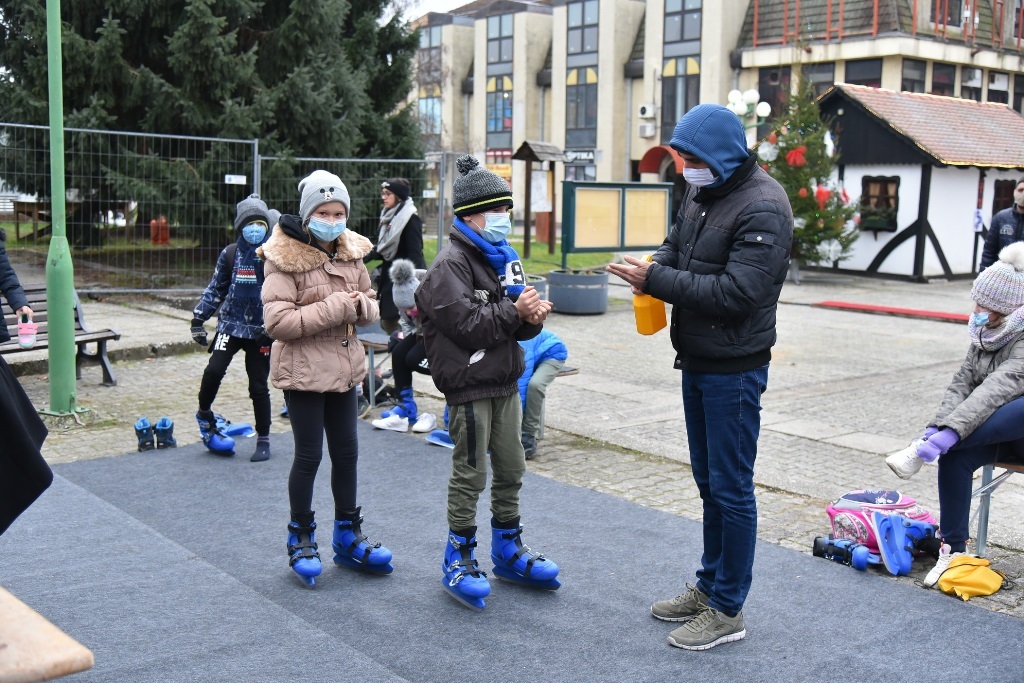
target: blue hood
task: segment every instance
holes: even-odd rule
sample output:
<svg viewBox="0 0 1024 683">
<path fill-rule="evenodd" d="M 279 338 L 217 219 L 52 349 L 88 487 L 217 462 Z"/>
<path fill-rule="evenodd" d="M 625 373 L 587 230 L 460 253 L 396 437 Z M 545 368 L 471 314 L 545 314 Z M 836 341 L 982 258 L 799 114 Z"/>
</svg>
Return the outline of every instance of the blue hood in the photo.
<svg viewBox="0 0 1024 683">
<path fill-rule="evenodd" d="M 738 116 L 724 106 L 713 104 L 702 104 L 696 106 L 684 115 L 677 124 L 669 145 L 677 151 L 695 156 L 707 163 L 716 176 L 716 180 L 710 187 L 721 186 L 746 161 L 750 153 L 747 147 L 746 134 Z"/>
</svg>

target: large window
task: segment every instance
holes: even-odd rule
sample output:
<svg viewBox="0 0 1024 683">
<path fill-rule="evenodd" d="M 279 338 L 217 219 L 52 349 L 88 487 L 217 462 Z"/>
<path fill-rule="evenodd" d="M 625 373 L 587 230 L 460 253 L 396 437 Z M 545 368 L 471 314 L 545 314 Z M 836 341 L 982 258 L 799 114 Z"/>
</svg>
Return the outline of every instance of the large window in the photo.
<svg viewBox="0 0 1024 683">
<path fill-rule="evenodd" d="M 1019 113 L 1024 113 L 1024 75 L 1014 75 L 1013 86 L 1013 109 Z"/>
<path fill-rule="evenodd" d="M 596 52 L 598 48 L 598 0 L 585 0 L 566 3 L 568 18 L 567 49 L 568 55 Z"/>
<path fill-rule="evenodd" d="M 565 180 L 578 181 L 587 181 L 591 182 L 596 181 L 596 165 L 565 165 Z"/>
<path fill-rule="evenodd" d="M 904 59 L 902 67 L 902 79 L 901 90 L 906 92 L 919 93 L 925 93 L 925 84 L 926 62 L 921 60 L 908 59 Z"/>
<path fill-rule="evenodd" d="M 862 180 L 862 190 L 860 204 L 861 220 L 859 226 L 861 230 L 884 231 L 896 232 L 897 228 L 897 218 L 899 201 L 898 194 L 900 181 L 899 177 L 871 177 L 865 176 Z"/>
<path fill-rule="evenodd" d="M 700 59 L 697 55 L 691 57 L 671 58 L 666 60 L 663 67 L 662 78 L 661 137 L 663 144 L 667 143 L 671 138 L 675 125 L 684 114 L 699 103 L 700 73 Z"/>
<path fill-rule="evenodd" d="M 963 0 L 938 0 L 938 2 L 933 2 L 929 0 L 928 4 L 930 7 L 931 19 L 932 23 L 954 27 L 960 27 L 963 19 Z"/>
<path fill-rule="evenodd" d="M 568 71 L 566 86 L 566 147 L 571 149 L 580 148 L 592 148 L 596 146 L 598 109 L 598 76 L 596 68 L 586 67 Z"/>
<path fill-rule="evenodd" d="M 512 107 L 513 83 L 511 78 L 507 76 L 492 77 L 487 81 L 486 106 L 487 133 L 512 131 Z"/>
<path fill-rule="evenodd" d="M 950 64 L 934 63 L 933 68 L 931 94 L 935 95 L 951 97 L 955 96 L 955 89 L 956 67 Z"/>
<path fill-rule="evenodd" d="M 701 14 L 702 0 L 665 0 L 665 19 L 664 42 L 668 43 L 684 41 L 699 40 L 701 36 Z"/>
<path fill-rule="evenodd" d="M 788 108 L 788 101 L 791 85 L 791 67 L 787 66 L 763 68 L 759 69 L 758 90 L 762 101 L 768 102 L 771 106 L 771 111 L 775 114 L 786 112 Z M 763 139 L 770 134 L 774 124 L 765 123 L 757 129 L 758 138 Z"/>
<path fill-rule="evenodd" d="M 1009 104 L 1009 73 L 990 71 L 988 75 L 988 90 L 987 101 L 992 102 Z"/>
<path fill-rule="evenodd" d="M 418 108 L 421 128 L 425 135 L 441 135 L 441 98 L 440 87 L 435 84 L 427 84 L 420 87 L 419 91 Z"/>
<path fill-rule="evenodd" d="M 419 83 L 436 83 L 442 81 L 441 26 L 420 28 L 420 45 L 417 55 L 418 71 L 417 75 Z"/>
<path fill-rule="evenodd" d="M 996 180 L 994 184 L 994 191 L 992 207 L 992 213 L 993 215 L 999 211 L 1013 206 L 1014 202 L 1013 194 L 1018 184 L 1018 180 Z"/>
<path fill-rule="evenodd" d="M 964 99 L 972 99 L 979 102 L 982 102 L 982 68 L 963 67 L 962 72 L 962 79 L 960 97 Z"/>
<path fill-rule="evenodd" d="M 511 62 L 513 58 L 513 14 L 507 14 L 488 17 L 487 22 L 488 41 L 487 46 L 487 64 L 506 62 Z"/>
<path fill-rule="evenodd" d="M 882 63 L 882 59 L 866 59 L 864 60 L 855 60 L 847 61 L 845 65 L 845 83 L 860 85 L 881 88 Z"/>
<path fill-rule="evenodd" d="M 810 81 L 815 97 L 819 96 L 829 89 L 834 83 L 834 62 L 824 63 L 810 64 L 803 67 L 803 77 Z"/>
</svg>

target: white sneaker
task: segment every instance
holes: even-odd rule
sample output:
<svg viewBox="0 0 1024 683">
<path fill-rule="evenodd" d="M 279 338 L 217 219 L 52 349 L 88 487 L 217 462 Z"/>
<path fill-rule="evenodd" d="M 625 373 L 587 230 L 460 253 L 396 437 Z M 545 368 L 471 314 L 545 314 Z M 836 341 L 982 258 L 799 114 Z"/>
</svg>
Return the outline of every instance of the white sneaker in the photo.
<svg viewBox="0 0 1024 683">
<path fill-rule="evenodd" d="M 412 431 L 416 433 L 425 433 L 434 430 L 436 426 L 436 416 L 430 413 L 422 413 L 412 427 Z"/>
<path fill-rule="evenodd" d="M 906 448 L 888 456 L 885 461 L 892 471 L 900 478 L 905 480 L 910 478 L 920 470 L 924 463 L 917 454 L 917 447 L 920 441 L 916 440 Z"/>
<path fill-rule="evenodd" d="M 372 426 L 376 428 L 381 429 L 399 432 L 407 432 L 409 428 L 409 421 L 407 417 L 400 417 L 392 413 L 386 417 L 371 421 Z"/>
<path fill-rule="evenodd" d="M 951 553 L 951 547 L 945 543 L 940 546 L 939 558 L 934 568 L 928 573 L 923 581 L 925 587 L 933 587 L 937 582 L 942 574 L 948 568 L 952 558 L 965 554 L 961 552 Z"/>
</svg>

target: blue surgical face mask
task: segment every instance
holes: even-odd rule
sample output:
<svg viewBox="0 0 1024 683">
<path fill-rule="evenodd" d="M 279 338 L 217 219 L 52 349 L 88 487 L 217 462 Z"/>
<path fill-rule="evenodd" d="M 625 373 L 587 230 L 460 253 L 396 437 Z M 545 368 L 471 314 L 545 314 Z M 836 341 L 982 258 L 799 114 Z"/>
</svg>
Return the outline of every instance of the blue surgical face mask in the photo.
<svg viewBox="0 0 1024 683">
<path fill-rule="evenodd" d="M 325 242 L 332 242 L 346 230 L 346 219 L 341 219 L 335 222 L 328 221 L 314 217 L 310 217 L 308 224 L 308 228 L 311 234 L 319 240 Z"/>
<path fill-rule="evenodd" d="M 980 327 L 987 325 L 990 321 L 990 313 L 987 311 L 983 311 L 972 314 L 972 323 L 977 326 Z"/>
<path fill-rule="evenodd" d="M 263 242 L 267 234 L 267 224 L 261 221 L 257 221 L 247 225 L 242 228 L 242 236 L 249 244 L 258 245 Z"/>
<path fill-rule="evenodd" d="M 710 185 L 715 182 L 715 178 L 714 174 L 710 168 L 696 168 L 684 167 L 683 174 L 687 183 L 698 187 L 702 187 Z"/>
<path fill-rule="evenodd" d="M 506 212 L 499 212 L 497 213 L 485 213 L 485 226 L 481 232 L 481 236 L 487 241 L 492 244 L 496 244 L 501 242 L 506 239 L 511 229 L 511 215 Z"/>
</svg>

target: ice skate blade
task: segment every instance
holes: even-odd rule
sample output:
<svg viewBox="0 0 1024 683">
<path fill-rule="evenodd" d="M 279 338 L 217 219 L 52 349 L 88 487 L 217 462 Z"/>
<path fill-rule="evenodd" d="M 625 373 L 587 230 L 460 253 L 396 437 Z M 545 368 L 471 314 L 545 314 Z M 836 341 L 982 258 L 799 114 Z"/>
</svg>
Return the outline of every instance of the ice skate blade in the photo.
<svg viewBox="0 0 1024 683">
<path fill-rule="evenodd" d="M 296 573 L 295 572 L 295 576 L 307 587 L 312 588 L 315 586 L 315 577 L 311 576 L 306 576 Z"/>
<path fill-rule="evenodd" d="M 447 594 L 449 595 L 462 604 L 471 609 L 477 611 L 482 611 L 485 606 L 485 602 L 482 597 L 476 598 L 470 598 L 461 595 L 451 587 L 448 585 L 448 581 L 442 577 L 442 584 Z"/>
<path fill-rule="evenodd" d="M 218 451 L 208 447 L 208 452 L 217 456 L 224 457 L 231 457 L 235 455 L 235 450 L 233 449 L 229 451 Z"/>
<path fill-rule="evenodd" d="M 528 579 L 510 569 L 496 564 L 493 569 L 493 574 L 500 579 L 526 587 L 545 590 L 556 590 L 560 588 L 561 584 L 557 578 L 542 580 Z"/>
<path fill-rule="evenodd" d="M 340 566 L 344 566 L 358 571 L 371 574 L 384 575 L 392 573 L 394 569 L 392 564 L 388 563 L 381 565 L 371 565 L 360 562 L 347 555 L 339 553 L 334 556 L 334 562 Z"/>
</svg>

